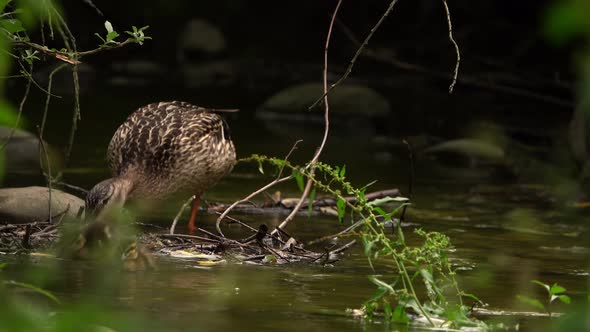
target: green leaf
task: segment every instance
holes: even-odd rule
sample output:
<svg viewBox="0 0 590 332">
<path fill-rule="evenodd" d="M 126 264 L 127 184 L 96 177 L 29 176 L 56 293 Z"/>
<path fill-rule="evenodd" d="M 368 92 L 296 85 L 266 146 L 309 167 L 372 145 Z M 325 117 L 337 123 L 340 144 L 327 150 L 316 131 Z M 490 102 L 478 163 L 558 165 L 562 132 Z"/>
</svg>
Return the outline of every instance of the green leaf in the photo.
<svg viewBox="0 0 590 332">
<path fill-rule="evenodd" d="M 589 24 L 589 16 L 588 11 L 590 7 L 586 1 L 556 1 L 554 6 L 548 9 L 548 15 L 545 24 L 545 35 L 552 41 L 557 44 L 562 44 L 583 33 L 588 30 Z"/>
<path fill-rule="evenodd" d="M 371 275 L 368 277 L 371 282 L 375 284 L 378 288 L 383 289 L 387 291 L 392 294 L 395 294 L 395 291 L 393 287 L 385 282 L 379 279 L 373 275 Z"/>
<path fill-rule="evenodd" d="M 550 286 L 540 281 L 536 280 L 531 280 L 531 282 L 540 286 L 544 288 L 551 294 Z"/>
<path fill-rule="evenodd" d="M 480 298 L 475 295 L 470 293 L 466 293 L 462 292 L 460 295 L 463 297 L 470 298 L 474 300 L 479 303 L 483 303 L 480 299 Z"/>
<path fill-rule="evenodd" d="M 258 164 L 258 171 L 262 174 L 264 175 L 264 171 L 263 166 L 261 161 L 259 159 Z"/>
<path fill-rule="evenodd" d="M 2 100 L 0 100 L 0 125 L 7 125 L 11 127 L 15 126 L 15 125 L 17 121 L 17 114 L 14 109 L 11 105 Z"/>
<path fill-rule="evenodd" d="M 305 191 L 304 190 L 304 181 L 303 176 L 299 170 L 295 169 L 294 168 L 293 172 L 296 182 L 301 192 Z"/>
<path fill-rule="evenodd" d="M 392 321 L 398 323 L 406 324 L 409 323 L 409 318 L 406 312 L 404 307 L 400 305 L 398 305 L 394 310 L 392 317 Z"/>
<path fill-rule="evenodd" d="M 391 305 L 387 302 L 386 301 L 383 305 L 384 315 L 386 320 L 390 321 L 392 319 L 393 313 L 392 308 L 391 310 Z"/>
<path fill-rule="evenodd" d="M 106 31 L 107 29 L 107 33 L 115 32 L 114 31 L 114 30 L 111 23 L 107 20 L 107 22 L 106 20 L 104 24 Z"/>
<path fill-rule="evenodd" d="M 346 165 L 342 165 L 344 166 L 340 169 L 339 174 L 340 177 L 344 177 L 344 176 L 346 172 Z"/>
<path fill-rule="evenodd" d="M 108 42 L 97 33 L 93 34 L 98 37 L 102 42 L 104 44 L 105 44 Z"/>
<path fill-rule="evenodd" d="M 379 300 L 389 293 L 389 292 L 387 289 L 383 288 L 378 288 L 373 295 L 369 300 L 365 301 L 365 306 L 366 306 Z"/>
<path fill-rule="evenodd" d="M 517 299 L 521 302 L 532 306 L 537 308 L 543 311 L 546 311 L 545 307 L 539 300 L 525 296 L 521 295 L 517 295 Z"/>
<path fill-rule="evenodd" d="M 346 204 L 345 200 L 341 197 L 339 197 L 337 201 L 337 206 L 338 218 L 339 222 L 342 222 L 344 217 L 346 208 Z"/>
<path fill-rule="evenodd" d="M 316 188 L 314 187 L 311 191 L 308 198 L 308 215 L 312 216 L 311 215 L 313 210 L 313 203 L 315 199 L 316 193 Z"/>
<path fill-rule="evenodd" d="M 565 292 L 566 290 L 565 288 L 561 286 L 556 283 L 555 283 L 551 286 L 550 290 L 550 294 L 555 295 Z"/>
<path fill-rule="evenodd" d="M 4 19 L 0 20 L 0 28 L 4 29 L 8 32 L 12 34 L 23 31 L 25 31 L 25 29 L 23 26 L 21 21 L 17 19 Z"/>
<path fill-rule="evenodd" d="M 40 288 L 36 286 L 30 284 L 14 281 L 10 280 L 12 281 L 5 281 L 4 283 L 8 285 L 12 285 L 23 288 L 31 290 L 39 294 L 43 295 L 52 300 L 57 304 L 61 304 L 60 300 L 48 291 Z"/>
<path fill-rule="evenodd" d="M 376 199 L 375 199 L 368 203 L 366 203 L 370 206 L 380 206 L 390 202 L 405 202 L 409 200 L 407 198 L 403 198 L 401 201 L 399 198 L 395 198 L 388 196 L 385 197 Z"/>
<path fill-rule="evenodd" d="M 115 40 L 114 39 L 118 37 L 119 35 L 116 31 L 112 31 L 108 33 L 106 37 L 107 42 L 111 42 Z"/>
<path fill-rule="evenodd" d="M 565 295 L 559 295 L 558 298 L 560 301 L 566 304 L 570 304 L 571 302 L 571 298 L 569 296 Z"/>
<path fill-rule="evenodd" d="M 10 3 L 11 0 L 0 0 L 0 13 L 3 12 L 7 4 Z"/>
</svg>

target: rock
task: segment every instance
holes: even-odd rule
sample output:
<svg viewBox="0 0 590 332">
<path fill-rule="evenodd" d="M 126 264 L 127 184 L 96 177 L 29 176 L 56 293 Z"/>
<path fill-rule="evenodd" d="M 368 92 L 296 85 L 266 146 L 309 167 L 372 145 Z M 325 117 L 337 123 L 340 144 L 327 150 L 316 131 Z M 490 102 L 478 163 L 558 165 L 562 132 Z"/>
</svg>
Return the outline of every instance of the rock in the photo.
<svg viewBox="0 0 590 332">
<path fill-rule="evenodd" d="M 49 189 L 45 187 L 31 186 L 32 187 L 10 188 L 4 188 L 0 189 L 0 222 L 17 223 L 25 223 L 37 221 L 44 221 L 48 219 L 48 211 Z M 76 196 L 55 189 L 51 190 L 52 215 L 57 215 L 67 210 L 66 217 L 76 217 L 80 208 L 84 208 L 84 201 Z"/>
<path fill-rule="evenodd" d="M 289 135 L 300 138 L 307 138 L 320 132 L 324 122 L 323 106 L 319 106 L 311 112 L 307 109 L 323 94 L 323 86 L 319 83 L 307 83 L 288 88 L 270 97 L 256 112 L 256 116 L 262 120 L 270 131 L 278 135 Z M 352 84 L 344 84 L 334 89 L 329 95 L 330 115 L 330 126 L 337 135 L 349 136 L 352 130 L 356 134 L 371 135 L 376 132 L 377 122 L 389 115 L 391 108 L 387 99 L 372 89 L 364 86 Z"/>
<path fill-rule="evenodd" d="M 11 135 L 12 128 L 0 126 L 0 142 L 5 142 L 10 136 L 10 138 L 4 150 L 4 171 L 9 174 L 12 173 L 22 173 L 39 172 L 40 166 L 40 161 L 43 161 L 44 169 L 46 168 L 45 156 L 40 155 L 41 152 L 38 138 L 32 134 L 23 130 L 15 129 L 13 134 Z M 45 146 L 49 157 L 52 173 L 55 174 L 61 168 L 62 164 L 61 159 L 55 149 L 46 143 Z"/>
<path fill-rule="evenodd" d="M 331 114 L 338 115 L 360 115 L 372 118 L 388 115 L 391 109 L 390 105 L 387 99 L 372 89 L 366 86 L 349 84 L 344 84 L 335 88 L 329 95 L 329 101 Z M 323 85 L 319 83 L 306 83 L 288 88 L 270 97 L 260 108 L 258 113 L 263 118 L 271 116 L 274 114 L 297 113 L 302 115 L 315 114 L 306 111 L 323 93 Z"/>
<path fill-rule="evenodd" d="M 236 69 L 233 63 L 229 61 L 225 61 L 207 61 L 196 64 L 183 64 L 180 68 L 185 87 L 195 89 L 214 86 L 227 86 L 233 84 L 237 79 Z"/>
<path fill-rule="evenodd" d="M 132 60 L 117 62 L 111 64 L 112 73 L 107 81 L 112 85 L 119 86 L 146 86 L 157 82 L 160 83 L 167 78 L 169 72 L 166 67 L 155 62 L 144 60 Z"/>
<path fill-rule="evenodd" d="M 465 139 L 459 139 L 447 141 L 430 147 L 423 150 L 423 154 L 436 155 L 453 155 L 469 159 L 493 163 L 501 163 L 505 157 L 504 149 L 485 141 L 476 139 L 463 138 Z"/>
<path fill-rule="evenodd" d="M 185 62 L 194 55 L 204 55 L 208 56 L 222 53 L 226 48 L 226 41 L 224 35 L 217 27 L 206 21 L 201 19 L 193 19 L 187 23 L 180 36 L 178 49 L 179 62 Z"/>
</svg>

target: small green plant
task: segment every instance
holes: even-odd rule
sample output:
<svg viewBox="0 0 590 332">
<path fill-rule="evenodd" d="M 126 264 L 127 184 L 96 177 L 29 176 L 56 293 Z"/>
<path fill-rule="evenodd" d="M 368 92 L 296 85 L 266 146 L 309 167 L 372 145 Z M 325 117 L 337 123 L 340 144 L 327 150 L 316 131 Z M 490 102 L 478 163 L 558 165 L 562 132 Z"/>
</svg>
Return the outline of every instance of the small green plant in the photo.
<svg viewBox="0 0 590 332">
<path fill-rule="evenodd" d="M 348 213 L 350 221 L 356 220 L 342 236 L 359 236 L 364 246 L 364 252 L 372 269 L 387 268 L 388 277 L 373 275 L 368 278 L 377 288 L 375 294 L 363 304 L 362 312 L 366 319 L 374 319 L 377 314 L 385 316 L 385 321 L 406 324 L 412 321 L 410 317 L 420 317 L 433 327 L 485 327 L 484 323 L 469 317 L 470 307 L 463 304 L 463 298 L 469 298 L 480 303 L 478 298 L 461 290 L 456 279 L 456 272 L 449 261 L 448 254 L 452 247 L 449 237 L 439 232 L 428 232 L 418 229 L 413 233 L 424 241 L 419 247 L 408 244 L 403 230 L 394 217 L 399 216 L 402 210 L 411 204 L 407 198 L 387 197 L 370 202 L 365 194 L 371 183 L 361 188 L 356 188 L 347 180 L 345 167 L 335 167 L 319 162 L 315 164 L 315 171 L 311 172 L 309 168 L 293 165 L 286 160 L 258 155 L 253 155 L 240 161 L 256 162 L 260 173 L 265 174 L 263 164 L 269 164 L 275 167 L 279 175 L 284 168 L 292 170 L 291 178 L 295 180 L 299 189 L 303 190 L 304 179 L 311 180 L 315 190 L 322 191 L 336 198 L 336 208 L 339 221 L 343 223 Z M 422 295 L 417 288 L 420 284 L 424 285 L 426 295 Z M 395 226 L 394 233 L 384 225 L 389 222 Z"/>
<path fill-rule="evenodd" d="M 569 296 L 564 294 L 567 290 L 565 288 L 556 283 L 549 285 L 544 283 L 537 280 L 531 280 L 531 282 L 545 289 L 548 295 L 545 304 L 541 301 L 537 299 L 530 297 L 522 295 L 517 295 L 517 299 L 521 302 L 530 305 L 543 311 L 547 313 L 552 318 L 551 304 L 556 300 L 558 300 L 565 304 L 570 304 L 571 300 Z"/>
<path fill-rule="evenodd" d="M 96 33 L 94 34 L 102 41 L 102 45 L 98 46 L 101 48 L 106 48 L 110 47 L 119 46 L 124 43 L 136 43 L 142 45 L 145 40 L 153 39 L 150 37 L 145 35 L 144 31 L 150 27 L 148 25 L 138 29 L 136 26 L 132 26 L 133 31 L 125 31 L 126 34 L 130 36 L 126 41 L 120 42 L 115 39 L 121 35 L 113 29 L 112 25 L 109 21 L 105 21 L 104 25 L 107 32 L 106 36 L 103 38 L 100 34 Z"/>
</svg>

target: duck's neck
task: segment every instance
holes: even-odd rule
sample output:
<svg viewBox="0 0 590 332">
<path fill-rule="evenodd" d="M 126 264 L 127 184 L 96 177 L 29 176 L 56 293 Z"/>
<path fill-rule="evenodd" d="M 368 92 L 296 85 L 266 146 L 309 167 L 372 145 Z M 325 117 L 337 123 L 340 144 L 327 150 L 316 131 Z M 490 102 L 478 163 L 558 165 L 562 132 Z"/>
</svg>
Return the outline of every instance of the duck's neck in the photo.
<svg viewBox="0 0 590 332">
<path fill-rule="evenodd" d="M 133 183 L 128 177 L 117 177 L 111 179 L 114 190 L 113 197 L 113 202 L 119 206 L 116 207 L 122 207 L 126 203 L 130 196 L 134 188 Z"/>
</svg>

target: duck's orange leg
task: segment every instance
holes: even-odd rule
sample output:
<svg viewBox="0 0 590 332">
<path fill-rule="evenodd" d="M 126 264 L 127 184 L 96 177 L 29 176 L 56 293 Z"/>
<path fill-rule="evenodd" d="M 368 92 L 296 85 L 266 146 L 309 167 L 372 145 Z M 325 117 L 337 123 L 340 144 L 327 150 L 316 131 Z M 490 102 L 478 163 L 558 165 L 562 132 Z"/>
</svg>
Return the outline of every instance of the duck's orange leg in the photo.
<svg viewBox="0 0 590 332">
<path fill-rule="evenodd" d="M 195 224 L 197 213 L 201 202 L 200 197 L 196 197 L 193 201 L 192 204 L 191 213 L 188 225 L 188 229 L 190 234 L 194 234 L 197 230 L 197 226 Z"/>
</svg>

